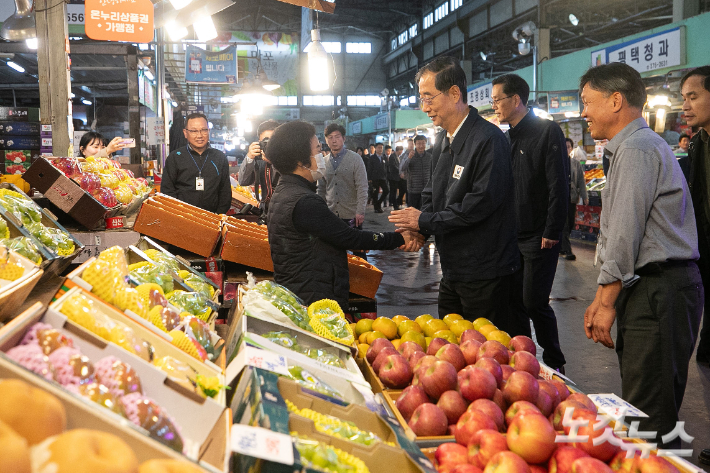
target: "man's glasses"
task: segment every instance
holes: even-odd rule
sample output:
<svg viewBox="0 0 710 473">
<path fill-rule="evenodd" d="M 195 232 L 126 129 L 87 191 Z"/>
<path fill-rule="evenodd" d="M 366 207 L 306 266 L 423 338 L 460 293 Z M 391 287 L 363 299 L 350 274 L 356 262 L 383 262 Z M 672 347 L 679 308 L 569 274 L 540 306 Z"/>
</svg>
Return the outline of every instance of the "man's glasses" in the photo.
<svg viewBox="0 0 710 473">
<path fill-rule="evenodd" d="M 209 134 L 209 129 L 203 128 L 204 129 L 194 130 L 187 129 L 188 133 L 193 136 L 204 134 Z"/>
<path fill-rule="evenodd" d="M 492 106 L 497 106 L 500 102 L 504 100 L 515 96 L 515 94 L 510 96 L 509 96 L 498 99 L 494 99 L 489 101 L 489 105 Z"/>
<path fill-rule="evenodd" d="M 421 97 L 420 95 L 419 100 L 420 104 L 432 105 L 431 104 L 432 102 L 435 98 L 444 93 L 445 92 L 440 92 L 440 93 L 430 97 Z"/>
</svg>

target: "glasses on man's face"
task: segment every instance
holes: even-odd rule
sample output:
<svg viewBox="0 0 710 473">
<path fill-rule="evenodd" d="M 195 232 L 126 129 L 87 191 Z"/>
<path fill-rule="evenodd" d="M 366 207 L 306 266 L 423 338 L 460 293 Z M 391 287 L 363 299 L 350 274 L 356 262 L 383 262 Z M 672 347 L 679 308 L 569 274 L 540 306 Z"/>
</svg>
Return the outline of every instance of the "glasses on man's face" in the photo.
<svg viewBox="0 0 710 473">
<path fill-rule="evenodd" d="M 493 99 L 489 101 L 489 105 L 492 106 L 498 106 L 500 102 L 501 102 L 506 99 L 513 97 L 515 96 L 513 95 L 509 96 L 503 97 L 499 99 Z"/>
<path fill-rule="evenodd" d="M 209 134 L 209 129 L 205 128 L 197 130 L 195 130 L 187 129 L 188 133 L 193 136 L 208 134 Z"/>
<path fill-rule="evenodd" d="M 445 92 L 440 92 L 440 93 L 430 97 L 424 97 L 420 96 L 419 99 L 419 103 L 422 104 L 431 105 L 431 104 L 435 98 L 444 93 Z"/>
</svg>

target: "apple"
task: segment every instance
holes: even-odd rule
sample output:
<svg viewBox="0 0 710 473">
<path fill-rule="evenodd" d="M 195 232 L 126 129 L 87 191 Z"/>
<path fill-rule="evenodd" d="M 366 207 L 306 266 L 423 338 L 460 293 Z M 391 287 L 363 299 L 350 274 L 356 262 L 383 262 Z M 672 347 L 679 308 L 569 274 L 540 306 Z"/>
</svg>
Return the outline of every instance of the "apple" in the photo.
<svg viewBox="0 0 710 473">
<path fill-rule="evenodd" d="M 436 357 L 441 360 L 447 361 L 453 365 L 457 372 L 467 366 L 467 362 L 461 350 L 457 345 L 448 343 L 441 347 L 436 353 Z"/>
<path fill-rule="evenodd" d="M 573 415 L 580 411 L 584 411 L 593 414 L 594 412 L 588 410 L 585 405 L 580 403 L 576 401 L 567 399 L 567 400 L 560 402 L 552 414 L 553 418 L 552 422 L 555 429 L 560 431 L 565 429 L 562 423 L 563 423 L 565 412 L 568 409 L 573 409 Z"/>
<path fill-rule="evenodd" d="M 548 393 L 552 400 L 552 413 L 557 406 L 561 401 L 558 389 L 552 382 L 544 380 L 538 380 L 540 392 L 544 391 Z"/>
<path fill-rule="evenodd" d="M 555 441 L 556 437 L 556 433 L 549 421 L 542 415 L 535 413 L 524 413 L 515 417 L 508 428 L 506 438 L 508 447 L 512 452 L 516 453 L 529 463 L 540 463 L 547 462 L 557 446 Z"/>
<path fill-rule="evenodd" d="M 502 391 L 498 388 L 492 399 L 494 403 L 499 406 L 499 408 L 503 411 L 507 410 L 508 405 L 505 401 Z"/>
<path fill-rule="evenodd" d="M 483 473 L 482 469 L 477 467 L 470 464 L 460 464 L 453 468 L 449 473 Z"/>
<path fill-rule="evenodd" d="M 431 402 L 424 389 L 420 386 L 407 386 L 402 392 L 395 402 L 396 407 L 404 419 L 408 422 L 416 408 L 422 404 Z"/>
<path fill-rule="evenodd" d="M 564 401 L 565 400 L 569 397 L 570 393 L 569 389 L 568 388 L 565 383 L 559 380 L 553 378 L 550 382 L 552 384 L 557 388 L 560 397 L 560 401 Z"/>
<path fill-rule="evenodd" d="M 453 436 L 455 436 L 456 425 L 454 424 L 450 424 L 448 427 L 448 435 Z"/>
<path fill-rule="evenodd" d="M 646 458 L 638 458 L 633 470 L 634 473 L 679 473 L 678 469 L 667 460 L 666 459 L 655 455 L 652 455 Z"/>
<path fill-rule="evenodd" d="M 463 397 L 469 401 L 474 401 L 478 399 L 490 399 L 494 396 L 497 386 L 494 376 L 489 372 L 482 368 L 472 366 L 468 366 L 465 371 L 461 371 L 462 375 L 459 379 L 459 386 Z"/>
<path fill-rule="evenodd" d="M 484 473 L 532 473 L 526 461 L 516 454 L 510 451 L 504 451 L 496 454 L 490 459 L 484 470 Z"/>
<path fill-rule="evenodd" d="M 445 391 L 456 390 L 457 386 L 457 372 L 452 364 L 443 360 L 438 360 L 430 366 L 423 372 L 419 373 L 419 381 L 427 394 L 434 400 L 438 400 Z"/>
<path fill-rule="evenodd" d="M 379 338 L 374 340 L 370 347 L 368 349 L 366 353 L 366 359 L 370 364 L 374 363 L 374 362 L 381 350 L 387 347 L 394 348 L 394 345 L 388 340 L 384 338 Z"/>
<path fill-rule="evenodd" d="M 479 410 L 494 420 L 499 431 L 502 431 L 505 426 L 505 420 L 503 412 L 497 404 L 489 399 L 477 399 L 471 403 L 468 407 L 469 410 L 474 409 Z"/>
<path fill-rule="evenodd" d="M 467 463 L 468 449 L 464 446 L 451 442 L 440 444 L 437 448 L 434 455 L 436 462 L 439 467 L 444 467 L 448 466 L 453 468 L 457 465 Z"/>
<path fill-rule="evenodd" d="M 91 193 L 101 187 L 101 183 L 100 179 L 97 175 L 88 173 L 83 173 L 79 178 L 79 174 L 74 177 L 79 180 L 80 187 L 87 192 Z"/>
<path fill-rule="evenodd" d="M 608 464 L 612 470 L 616 473 L 628 473 L 637 472 L 636 465 L 637 461 L 640 456 L 640 452 L 635 452 L 635 455 L 631 458 L 626 458 L 627 453 L 625 450 L 621 450 L 610 460 Z"/>
<path fill-rule="evenodd" d="M 538 392 L 538 397 L 536 405 L 540 411 L 545 417 L 549 417 L 552 413 L 554 408 L 553 405 L 553 399 L 551 395 L 547 391 L 540 389 Z"/>
<path fill-rule="evenodd" d="M 496 430 L 486 429 L 482 429 L 473 434 L 468 444 L 468 462 L 473 465 L 480 468 L 484 468 L 492 456 L 499 452 L 508 450 L 506 439 L 501 433 Z"/>
<path fill-rule="evenodd" d="M 510 375 L 511 374 L 516 371 L 516 369 L 509 365 L 501 365 L 503 386 L 504 386 L 508 379 Z"/>
<path fill-rule="evenodd" d="M 455 436 L 456 442 L 467 447 L 474 433 L 480 430 L 485 429 L 496 430 L 497 428 L 495 421 L 481 411 L 473 409 L 471 410 L 467 410 L 459 419 L 456 425 Z"/>
<path fill-rule="evenodd" d="M 474 366 L 484 369 L 488 371 L 493 375 L 496 380 L 498 388 L 501 389 L 503 377 L 501 364 L 492 358 L 478 358 Z"/>
<path fill-rule="evenodd" d="M 503 389 L 503 394 L 505 399 L 508 404 L 511 404 L 519 400 L 525 400 L 534 404 L 537 402 L 539 387 L 537 379 L 527 372 L 523 371 L 516 371 L 510 375 Z"/>
<path fill-rule="evenodd" d="M 581 393 L 574 393 L 567 397 L 567 400 L 571 400 L 579 402 L 585 405 L 587 409 L 596 413 L 597 412 L 597 408 L 593 401 L 586 395 Z"/>
<path fill-rule="evenodd" d="M 446 434 L 448 430 L 448 422 L 445 413 L 438 407 L 431 403 L 424 403 L 417 407 L 409 420 L 408 425 L 417 436 L 441 436 Z"/>
<path fill-rule="evenodd" d="M 423 359 L 422 358 L 428 356 L 422 351 L 412 351 L 409 356 L 404 358 L 408 361 L 408 362 L 412 368 L 413 372 L 415 367 L 419 360 Z"/>
<path fill-rule="evenodd" d="M 112 208 L 118 205 L 118 201 L 113 190 L 107 187 L 100 187 L 91 192 L 93 197 L 103 205 L 108 208 Z"/>
<path fill-rule="evenodd" d="M 479 349 L 482 343 L 476 340 L 471 339 L 464 342 L 460 344 L 460 349 L 464 356 L 467 365 L 472 365 L 476 362 Z"/>
<path fill-rule="evenodd" d="M 526 351 L 513 352 L 509 365 L 519 371 L 526 371 L 536 378 L 540 373 L 540 364 L 534 355 Z"/>
<path fill-rule="evenodd" d="M 536 346 L 533 340 L 525 335 L 519 335 L 512 338 L 508 346 L 509 349 L 514 352 L 522 352 L 522 351 L 530 353 L 534 356 L 536 356 Z"/>
<path fill-rule="evenodd" d="M 468 405 L 467 401 L 463 398 L 459 392 L 453 390 L 442 393 L 436 405 L 444 412 L 447 417 L 449 425 L 456 424 L 458 420 L 464 412 L 466 412 Z"/>
<path fill-rule="evenodd" d="M 534 413 L 541 414 L 540 410 L 533 404 L 527 401 L 516 401 L 506 410 L 505 415 L 505 419 L 506 425 L 510 426 L 514 418 L 521 414 L 526 413 Z"/>
<path fill-rule="evenodd" d="M 419 359 L 415 364 L 413 368 L 415 375 L 419 374 L 420 370 L 422 372 L 426 370 L 430 366 L 434 364 L 438 360 L 435 356 L 431 355 L 426 355 Z"/>
<path fill-rule="evenodd" d="M 548 461 L 548 469 L 549 473 L 570 473 L 571 471 L 572 464 L 576 459 L 590 456 L 585 452 L 579 448 L 568 446 L 559 446 L 557 448 Z"/>
<path fill-rule="evenodd" d="M 396 355 L 401 357 L 401 354 L 393 347 L 384 347 L 379 353 L 376 358 L 372 365 L 373 370 L 379 377 L 379 372 L 381 367 L 384 363 L 388 356 L 392 355 Z"/>
<path fill-rule="evenodd" d="M 489 340 L 484 343 L 480 347 L 478 355 L 478 359 L 485 358 L 492 358 L 496 360 L 500 364 L 509 364 L 509 354 L 508 350 L 504 345 L 497 341 L 493 340 Z"/>
<path fill-rule="evenodd" d="M 416 352 L 424 352 L 423 348 L 419 344 L 412 341 L 405 341 L 399 346 L 398 350 L 405 358 L 409 357 L 411 353 Z"/>
<path fill-rule="evenodd" d="M 594 439 L 601 436 L 606 429 L 612 429 L 608 426 L 603 428 L 593 429 L 596 422 L 597 416 L 589 411 L 582 410 L 574 413 L 573 418 L 578 419 L 583 419 L 588 420 L 587 424 L 578 428 L 578 436 L 588 436 L 587 442 L 575 442 L 571 445 L 581 449 L 593 457 L 606 463 L 618 452 L 619 448 L 608 441 L 606 441 L 598 445 L 594 445 Z M 565 433 L 569 434 L 570 428 L 565 426 Z"/>
<path fill-rule="evenodd" d="M 485 336 L 476 330 L 472 329 L 468 329 L 461 333 L 460 340 L 459 340 L 461 345 L 469 340 L 473 340 L 477 341 L 481 344 L 485 343 L 487 340 Z"/>
<path fill-rule="evenodd" d="M 384 364 L 379 371 L 379 377 L 384 386 L 391 389 L 401 389 L 407 387 L 411 382 L 413 375 L 412 369 L 405 358 L 398 354 L 394 354 L 387 357 Z"/>
<path fill-rule="evenodd" d="M 427 355 L 435 356 L 439 349 L 445 345 L 451 343 L 447 340 L 442 338 L 436 338 L 432 339 L 427 349 Z"/>
<path fill-rule="evenodd" d="M 610 467 L 603 462 L 597 459 L 589 457 L 583 457 L 579 458 L 572 463 L 571 469 L 571 473 L 612 473 L 613 471 Z"/>
<path fill-rule="evenodd" d="M 531 473 L 548 473 L 548 471 L 546 467 L 539 465 L 529 465 L 529 466 Z"/>
</svg>

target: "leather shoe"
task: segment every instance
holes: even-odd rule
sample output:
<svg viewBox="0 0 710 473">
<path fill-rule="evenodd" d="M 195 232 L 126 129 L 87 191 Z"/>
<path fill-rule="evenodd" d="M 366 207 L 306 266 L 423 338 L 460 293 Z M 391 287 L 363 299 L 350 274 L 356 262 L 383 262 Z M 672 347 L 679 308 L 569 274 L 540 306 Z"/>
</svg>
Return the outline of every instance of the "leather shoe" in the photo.
<svg viewBox="0 0 710 473">
<path fill-rule="evenodd" d="M 698 458 L 699 462 L 708 465 L 710 465 L 710 449 L 703 449 L 699 454 Z"/>
<path fill-rule="evenodd" d="M 375 213 L 383 213 L 383 210 L 381 209 L 377 209 L 376 208 Z"/>
<path fill-rule="evenodd" d="M 576 260 L 576 255 L 569 253 L 564 256 L 564 259 L 567 260 L 573 261 Z"/>
</svg>

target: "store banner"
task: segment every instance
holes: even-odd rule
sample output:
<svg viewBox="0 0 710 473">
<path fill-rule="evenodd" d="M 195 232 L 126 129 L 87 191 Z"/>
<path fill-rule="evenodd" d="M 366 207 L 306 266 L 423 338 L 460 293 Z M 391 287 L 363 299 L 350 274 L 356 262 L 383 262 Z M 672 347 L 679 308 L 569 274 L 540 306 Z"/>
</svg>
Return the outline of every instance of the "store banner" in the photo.
<svg viewBox="0 0 710 473">
<path fill-rule="evenodd" d="M 154 37 L 154 8 L 151 0 L 86 0 L 84 16 L 85 24 L 85 32 L 88 37 L 95 40 L 118 41 L 137 43 L 147 43 L 152 41 Z"/>
<path fill-rule="evenodd" d="M 259 70 L 266 74 L 267 78 L 280 84 L 281 88 L 274 90 L 273 95 L 282 96 L 299 96 L 298 78 L 300 69 L 299 53 L 303 50 L 299 48 L 301 41 L 299 32 L 283 33 L 256 31 L 233 31 L 230 41 L 256 43 L 254 46 L 248 46 L 240 45 L 238 52 L 238 68 L 240 77 L 249 77 Z"/>
<path fill-rule="evenodd" d="M 477 87 L 469 86 L 467 92 L 467 97 L 468 105 L 478 108 L 490 105 L 491 96 L 492 92 L 492 83 L 488 83 Z"/>
<path fill-rule="evenodd" d="M 580 112 L 579 107 L 580 109 L 579 92 L 577 91 L 563 91 L 561 92 L 552 92 L 548 93 L 548 113 L 552 114 L 570 112 Z"/>
<path fill-rule="evenodd" d="M 628 64 L 640 73 L 670 67 L 679 66 L 686 63 L 685 52 L 685 31 L 683 26 L 652 35 L 647 36 L 592 52 L 591 57 L 592 66 L 617 62 Z"/>
<path fill-rule="evenodd" d="M 218 84 L 237 84 L 237 53 L 236 46 L 230 45 L 216 45 L 212 47 L 217 51 L 207 51 L 196 46 L 188 45 L 185 54 L 185 81 L 189 83 Z"/>
</svg>

